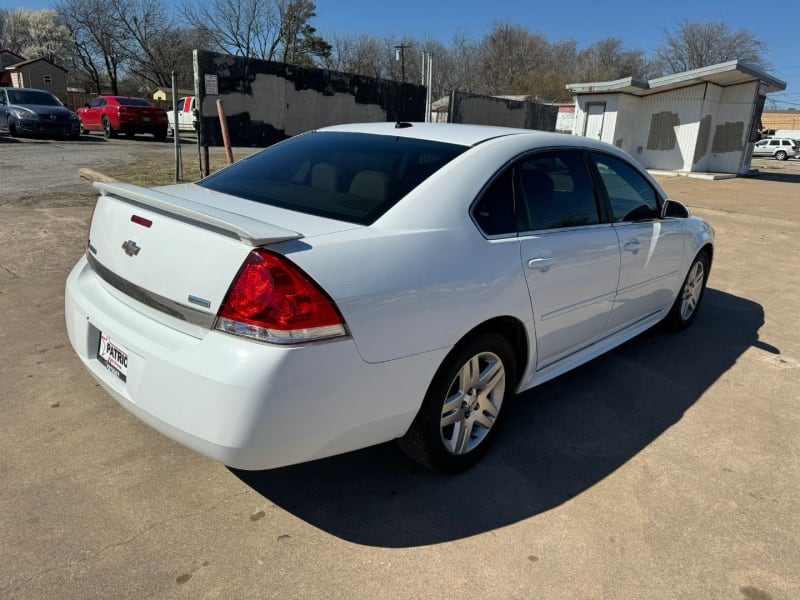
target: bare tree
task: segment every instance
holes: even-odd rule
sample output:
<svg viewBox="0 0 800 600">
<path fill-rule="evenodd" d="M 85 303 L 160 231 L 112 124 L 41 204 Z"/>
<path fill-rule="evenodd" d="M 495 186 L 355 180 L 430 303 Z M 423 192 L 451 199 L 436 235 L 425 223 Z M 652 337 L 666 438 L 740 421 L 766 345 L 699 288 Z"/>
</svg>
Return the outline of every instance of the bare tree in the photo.
<svg viewBox="0 0 800 600">
<path fill-rule="evenodd" d="M 203 31 L 179 29 L 167 11 L 162 0 L 128 0 L 114 5 L 113 14 L 122 34 L 120 44 L 123 49 L 128 79 L 133 79 L 139 81 L 140 92 L 145 92 L 155 87 L 167 87 L 171 85 L 171 75 L 174 70 L 186 77 L 192 76 L 192 50 L 197 47 L 204 48 L 207 44 Z"/>
<path fill-rule="evenodd" d="M 548 54 L 550 43 L 544 35 L 532 32 L 524 27 L 503 23 L 494 24 L 490 33 L 486 35 L 481 44 L 480 61 L 485 89 L 483 91 L 489 94 L 525 94 L 524 78 L 532 70 L 541 66 Z"/>
<path fill-rule="evenodd" d="M 206 32 L 211 46 L 223 52 L 231 54 L 268 60 L 279 60 L 300 64 L 310 65 L 330 54 L 331 46 L 319 36 L 309 22 L 315 16 L 316 5 L 309 0 L 211 0 L 207 2 L 197 2 L 193 0 L 185 0 L 182 8 L 184 16 L 193 28 Z"/>
<path fill-rule="evenodd" d="M 96 93 L 102 93 L 106 83 L 114 94 L 118 94 L 120 76 L 124 72 L 125 52 L 123 44 L 125 36 L 113 14 L 114 9 L 113 0 L 64 0 L 56 8 L 70 31 L 72 42 L 68 56 L 73 68 L 77 69 L 89 79 Z"/>
<path fill-rule="evenodd" d="M 733 60 L 738 60 L 760 69 L 769 70 L 770 66 L 763 55 L 767 45 L 752 32 L 746 29 L 732 30 L 722 21 L 705 23 L 687 20 L 681 22 L 674 30 L 665 32 L 665 40 L 656 50 L 655 54 L 658 67 L 664 72 L 675 73 L 699 68 Z"/>
</svg>

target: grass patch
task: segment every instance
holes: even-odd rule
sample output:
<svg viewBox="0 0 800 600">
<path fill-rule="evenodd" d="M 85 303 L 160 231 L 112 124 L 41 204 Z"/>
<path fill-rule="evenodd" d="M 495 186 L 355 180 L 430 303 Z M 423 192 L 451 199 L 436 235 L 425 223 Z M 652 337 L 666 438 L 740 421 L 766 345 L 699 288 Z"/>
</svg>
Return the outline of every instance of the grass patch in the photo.
<svg viewBox="0 0 800 600">
<path fill-rule="evenodd" d="M 121 182 L 134 184 L 145 187 L 151 187 L 175 183 L 175 165 L 174 154 L 159 153 L 150 157 L 138 159 L 134 162 L 103 169 L 103 173 Z M 181 182 L 194 182 L 201 178 L 199 162 L 196 146 L 188 145 L 182 147 L 181 155 L 182 175 Z M 211 174 L 227 166 L 224 148 L 209 148 L 209 165 Z M 234 151 L 234 162 L 246 157 L 259 149 Z"/>
</svg>

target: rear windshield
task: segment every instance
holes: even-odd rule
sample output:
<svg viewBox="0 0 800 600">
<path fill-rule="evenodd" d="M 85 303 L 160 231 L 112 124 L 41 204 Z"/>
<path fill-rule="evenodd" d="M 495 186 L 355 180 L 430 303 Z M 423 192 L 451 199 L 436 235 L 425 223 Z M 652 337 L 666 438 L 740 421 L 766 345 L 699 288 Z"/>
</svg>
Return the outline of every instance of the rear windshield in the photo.
<svg viewBox="0 0 800 600">
<path fill-rule="evenodd" d="M 309 214 L 366 225 L 370 225 L 424 180 L 466 150 L 467 146 L 382 135 L 336 132 L 312 132 L 291 139 L 271 147 L 199 182 L 201 186 L 261 203 Z"/>
<path fill-rule="evenodd" d="M 13 104 L 24 105 L 57 106 L 63 106 L 59 100 L 51 94 L 44 91 L 20 89 L 14 90 L 8 89 L 8 95 L 9 103 Z"/>
<path fill-rule="evenodd" d="M 126 106 L 133 106 L 152 107 L 151 103 L 143 99 L 135 98 L 131 98 L 117 97 L 116 99 L 119 104 Z"/>
</svg>

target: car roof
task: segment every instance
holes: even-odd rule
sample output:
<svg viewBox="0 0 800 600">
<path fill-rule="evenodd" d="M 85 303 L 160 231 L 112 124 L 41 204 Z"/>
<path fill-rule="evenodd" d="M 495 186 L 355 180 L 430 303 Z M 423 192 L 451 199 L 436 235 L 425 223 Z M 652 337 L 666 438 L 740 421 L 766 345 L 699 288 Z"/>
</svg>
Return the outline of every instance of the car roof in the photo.
<svg viewBox="0 0 800 600">
<path fill-rule="evenodd" d="M 606 147 L 606 145 L 597 143 L 590 139 L 584 137 L 525 129 L 482 125 L 441 123 L 403 123 L 399 128 L 395 122 L 375 122 L 338 125 L 322 128 L 316 131 L 325 132 L 343 132 L 385 135 L 450 143 L 467 146 L 473 146 L 492 139 L 511 136 L 529 136 L 535 144 L 548 145 L 572 145 L 584 147 Z"/>
</svg>

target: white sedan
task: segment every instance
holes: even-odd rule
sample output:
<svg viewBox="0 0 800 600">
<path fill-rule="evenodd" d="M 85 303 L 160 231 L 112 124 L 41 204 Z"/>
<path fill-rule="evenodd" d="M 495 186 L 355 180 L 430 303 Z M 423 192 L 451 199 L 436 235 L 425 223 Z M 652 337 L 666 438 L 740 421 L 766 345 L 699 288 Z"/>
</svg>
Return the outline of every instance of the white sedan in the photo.
<svg viewBox="0 0 800 600">
<path fill-rule="evenodd" d="M 324 128 L 281 142 L 199 182 L 148 189 L 131 185 L 100 183 L 86 251 L 66 281 L 66 323 L 71 344 L 89 371 L 120 404 L 163 434 L 226 465 L 246 469 L 265 469 L 326 457 L 394 439 L 412 458 L 435 470 L 456 472 L 473 464 L 485 453 L 509 412 L 509 398 L 588 361 L 661 322 L 682 330 L 697 316 L 713 257 L 713 229 L 665 194 L 649 174 L 620 149 L 582 137 L 504 128 L 445 124 L 375 123 Z"/>
</svg>

